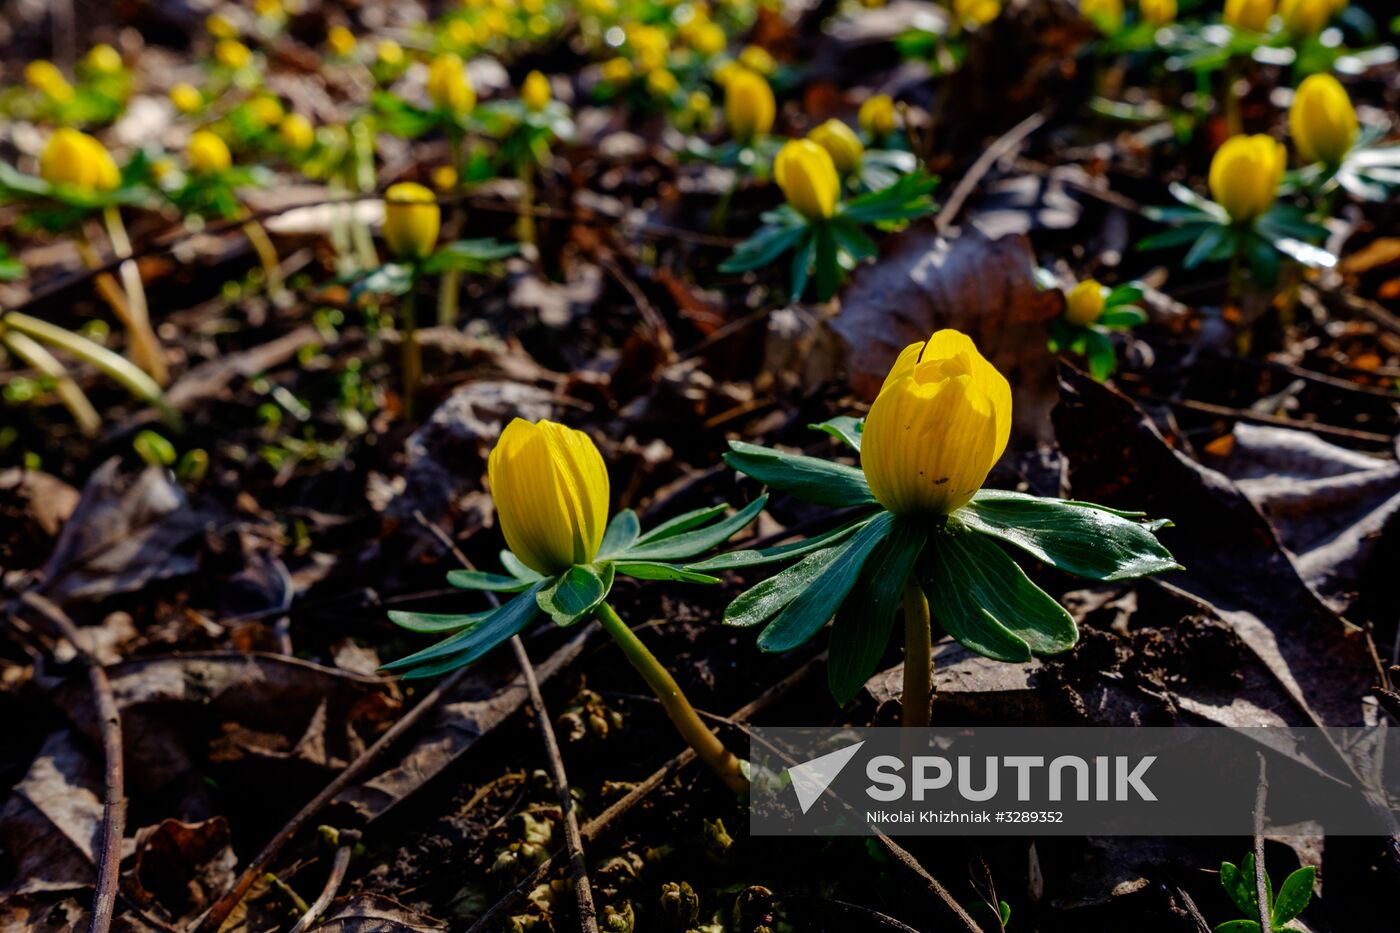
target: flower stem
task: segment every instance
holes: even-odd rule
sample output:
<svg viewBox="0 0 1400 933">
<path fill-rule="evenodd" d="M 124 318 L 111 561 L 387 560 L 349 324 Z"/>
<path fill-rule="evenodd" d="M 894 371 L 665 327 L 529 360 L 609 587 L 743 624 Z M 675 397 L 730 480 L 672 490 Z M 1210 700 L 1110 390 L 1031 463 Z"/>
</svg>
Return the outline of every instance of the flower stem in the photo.
<svg viewBox="0 0 1400 933">
<path fill-rule="evenodd" d="M 932 673 L 931 619 L 927 599 L 918 582 L 911 576 L 904 588 L 904 613 L 905 647 L 903 678 L 903 726 L 908 728 L 929 726 L 931 719 Z"/>
<path fill-rule="evenodd" d="M 1232 137 L 1240 134 L 1243 130 L 1240 100 L 1236 92 L 1236 87 L 1239 81 L 1240 71 L 1239 61 L 1232 56 L 1223 70 L 1222 78 L 1223 84 L 1223 100 L 1227 132 L 1227 136 Z"/>
<path fill-rule="evenodd" d="M 281 301 L 285 292 L 280 266 L 280 261 L 274 245 L 263 226 L 255 219 L 247 219 L 242 226 L 243 232 L 258 257 L 264 272 L 267 293 L 275 303 Z"/>
<path fill-rule="evenodd" d="M 103 212 L 105 226 L 115 255 L 121 261 L 119 271 L 125 296 L 125 324 L 129 332 L 133 355 L 139 364 L 161 385 L 168 384 L 169 376 L 162 349 L 150 322 L 146 295 L 134 254 L 117 205 L 108 205 Z"/>
<path fill-rule="evenodd" d="M 413 420 L 413 402 L 421 380 L 422 371 L 421 352 L 417 334 L 416 315 L 416 294 L 418 283 L 418 269 L 415 265 L 411 274 L 409 288 L 402 303 L 401 314 L 402 375 L 403 395 L 402 409 L 406 420 Z"/>
<path fill-rule="evenodd" d="M 713 731 L 701 720 L 671 675 L 608 604 L 603 601 L 595 613 L 598 621 L 619 646 L 629 661 L 656 695 L 674 725 L 695 752 L 735 794 L 747 793 L 749 785 L 741 769 L 739 759 L 725 748 Z"/>
<path fill-rule="evenodd" d="M 520 204 L 520 211 L 517 221 L 517 236 L 521 243 L 534 248 L 537 244 L 537 235 L 535 219 L 535 164 L 533 159 L 527 156 L 521 163 L 518 174 L 521 185 Z"/>
<path fill-rule="evenodd" d="M 87 397 L 74 381 L 63 364 L 32 338 L 20 332 L 0 330 L 0 344 L 53 382 L 55 393 L 72 415 L 84 434 L 90 437 L 97 435 L 101 427 L 101 418 Z"/>
<path fill-rule="evenodd" d="M 437 324 L 442 325 L 454 325 L 458 317 L 461 271 L 455 268 L 449 268 L 441 275 L 437 312 Z M 454 172 L 461 172 L 461 132 L 453 126 L 449 131 L 450 164 Z M 458 238 L 463 222 L 463 209 L 459 203 L 452 208 L 446 225 L 445 240 L 452 241 Z M 458 182 L 451 193 L 461 195 L 463 188 L 459 177 Z"/>
</svg>

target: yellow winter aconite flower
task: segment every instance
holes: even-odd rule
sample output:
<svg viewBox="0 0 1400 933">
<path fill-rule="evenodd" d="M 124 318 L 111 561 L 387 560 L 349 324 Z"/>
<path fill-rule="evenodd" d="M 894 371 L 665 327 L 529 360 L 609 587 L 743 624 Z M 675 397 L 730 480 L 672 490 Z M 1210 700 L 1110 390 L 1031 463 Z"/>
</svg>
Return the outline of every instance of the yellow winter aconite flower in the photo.
<svg viewBox="0 0 1400 933">
<path fill-rule="evenodd" d="M 278 128 L 279 139 L 290 149 L 300 151 L 308 149 L 315 143 L 315 132 L 309 120 L 300 114 L 292 113 L 283 118 Z"/>
<path fill-rule="evenodd" d="M 1334 166 L 1340 163 L 1346 154 L 1355 144 L 1359 128 L 1355 110 L 1344 87 L 1331 74 L 1319 73 L 1305 79 L 1296 92 L 1289 114 L 1289 128 L 1299 155 L 1305 163 L 1321 162 Z"/>
<path fill-rule="evenodd" d="M 1319 34 L 1330 19 L 1334 11 L 1334 0 L 1281 0 L 1278 9 L 1284 25 L 1290 35 L 1297 39 L 1307 38 Z"/>
<path fill-rule="evenodd" d="M 208 16 L 205 22 L 207 32 L 216 39 L 222 39 L 237 38 L 238 30 L 235 24 L 225 16 L 216 13 Z"/>
<path fill-rule="evenodd" d="M 1095 323 L 1103 313 L 1108 290 L 1094 279 L 1087 279 L 1076 284 L 1066 295 L 1065 317 L 1072 323 L 1083 326 Z"/>
<path fill-rule="evenodd" d="M 436 189 L 443 192 L 450 192 L 458 186 L 459 176 L 457 171 L 452 165 L 440 165 L 433 169 L 430 176 L 433 184 Z"/>
<path fill-rule="evenodd" d="M 744 67 L 734 71 L 724 84 L 725 100 L 724 107 L 725 117 L 731 136 L 737 141 L 746 143 L 766 134 L 771 130 L 776 114 L 776 101 L 767 80 L 760 74 Z"/>
<path fill-rule="evenodd" d="M 440 209 L 435 196 L 429 189 L 417 183 L 401 182 L 390 187 L 385 193 L 385 215 L 382 233 L 390 253 L 398 260 L 426 259 L 436 245 L 440 224 Z"/>
<path fill-rule="evenodd" d="M 1275 0 L 1226 0 L 1223 15 L 1224 22 L 1236 29 L 1255 32 L 1264 32 L 1275 9 Z"/>
<path fill-rule="evenodd" d="M 777 62 L 767 50 L 759 46 L 749 45 L 742 50 L 738 58 L 739 63 L 744 67 L 765 76 L 772 76 L 777 71 Z"/>
<path fill-rule="evenodd" d="M 548 80 L 540 71 L 532 71 L 526 77 L 521 87 L 520 96 L 522 101 L 527 109 L 535 112 L 542 111 L 550 102 L 552 98 L 552 91 Z"/>
<path fill-rule="evenodd" d="M 672 97 L 679 88 L 679 82 L 673 73 L 664 69 L 657 69 L 647 75 L 647 87 L 650 93 L 654 96 L 665 99 Z"/>
<path fill-rule="evenodd" d="M 381 40 L 376 47 L 376 59 L 380 65 L 388 67 L 396 67 L 402 64 L 405 56 L 402 46 L 394 40 Z"/>
<path fill-rule="evenodd" d="M 838 172 L 843 175 L 849 174 L 859 168 L 864 152 L 864 146 L 854 132 L 843 122 L 833 118 L 809 131 L 808 138 L 823 147 L 830 156 Z"/>
<path fill-rule="evenodd" d="M 1286 151 L 1282 144 L 1266 134 L 1235 136 L 1226 141 L 1215 154 L 1210 167 L 1209 184 L 1213 199 L 1222 206 L 1236 223 L 1246 223 L 1265 213 L 1274 206 L 1286 165 Z"/>
<path fill-rule="evenodd" d="M 222 66 L 231 70 L 240 70 L 248 66 L 252 58 L 252 54 L 247 46 L 235 39 L 220 39 L 214 46 L 214 58 Z"/>
<path fill-rule="evenodd" d="M 1156 26 L 1165 26 L 1175 21 L 1178 11 L 1177 0 L 1139 0 L 1139 11 L 1142 19 L 1149 24 Z"/>
<path fill-rule="evenodd" d="M 169 92 L 169 97 L 172 103 L 179 112 L 186 114 L 192 113 L 200 109 L 204 103 L 203 95 L 196 87 L 187 83 L 180 83 L 172 87 Z"/>
<path fill-rule="evenodd" d="M 57 66 L 46 60 L 36 60 L 25 66 L 24 73 L 25 81 L 32 88 L 39 91 L 52 100 L 61 103 L 69 100 L 75 95 L 71 85 Z"/>
<path fill-rule="evenodd" d="M 774 176 L 788 203 L 797 212 L 810 220 L 829 218 L 833 214 L 840 192 L 840 182 L 834 162 L 825 148 L 810 140 L 791 140 L 782 147 L 774 161 Z"/>
<path fill-rule="evenodd" d="M 727 38 L 722 27 L 715 23 L 707 21 L 696 26 L 688 35 L 688 42 L 693 49 L 703 56 L 708 57 L 716 55 L 723 51 L 727 44 Z"/>
<path fill-rule="evenodd" d="M 865 421 L 861 455 L 862 469 L 876 499 L 892 513 L 947 514 L 966 504 L 981 486 L 990 470 L 1005 450 L 1010 434 L 1012 399 L 1008 382 L 978 351 L 970 338 L 954 329 L 936 331 L 928 341 L 912 344 L 899 355 Z"/>
<path fill-rule="evenodd" d="M 887 94 L 877 94 L 863 102 L 858 113 L 858 121 L 862 129 L 873 139 L 879 140 L 889 136 L 895 129 L 896 118 L 894 100 Z"/>
<path fill-rule="evenodd" d="M 434 58 L 429 67 L 427 82 L 427 94 L 436 107 L 460 115 L 470 112 L 476 103 L 476 94 L 467 75 L 462 57 L 454 53 L 445 53 Z"/>
<path fill-rule="evenodd" d="M 281 121 L 285 112 L 281 101 L 274 97 L 267 95 L 261 95 L 248 102 L 249 111 L 255 121 L 264 127 L 273 126 Z"/>
<path fill-rule="evenodd" d="M 212 174 L 227 170 L 232 165 L 232 158 L 229 148 L 222 138 L 207 129 L 193 133 L 187 145 L 186 153 L 191 169 L 197 174 Z"/>
<path fill-rule="evenodd" d="M 1122 0 L 1080 0 L 1080 12 L 1088 19 L 1105 35 L 1112 35 L 1120 31 L 1123 23 L 1124 15 Z"/>
<path fill-rule="evenodd" d="M 625 58 L 618 56 L 603 63 L 600 69 L 600 75 L 603 81 L 610 85 L 619 85 L 629 81 L 633 74 L 633 68 L 631 62 Z"/>
<path fill-rule="evenodd" d="M 1001 14 L 1001 0 L 953 0 L 953 9 L 955 17 L 961 23 L 979 26 L 992 22 Z"/>
<path fill-rule="evenodd" d="M 121 73 L 124 67 L 124 63 L 120 54 L 114 47 L 108 44 L 102 43 L 92 47 L 84 57 L 84 66 L 95 74 L 112 75 Z"/>
<path fill-rule="evenodd" d="M 607 522 L 610 489 L 608 473 L 602 457 L 587 434 L 544 419 L 535 424 L 516 417 L 505 429 L 488 459 L 488 479 L 500 526 L 511 552 L 534 571 L 549 575 L 560 573 L 575 564 L 588 564 L 596 558 Z"/>
<path fill-rule="evenodd" d="M 353 54 L 357 46 L 357 40 L 352 31 L 341 25 L 337 25 L 330 28 L 327 34 L 327 46 L 334 55 L 345 57 Z"/>
<path fill-rule="evenodd" d="M 51 135 L 40 155 L 40 173 L 42 178 L 52 184 L 61 184 L 94 191 L 110 191 L 120 184 L 120 173 L 111 155 L 97 139 L 71 128 L 60 128 Z"/>
</svg>

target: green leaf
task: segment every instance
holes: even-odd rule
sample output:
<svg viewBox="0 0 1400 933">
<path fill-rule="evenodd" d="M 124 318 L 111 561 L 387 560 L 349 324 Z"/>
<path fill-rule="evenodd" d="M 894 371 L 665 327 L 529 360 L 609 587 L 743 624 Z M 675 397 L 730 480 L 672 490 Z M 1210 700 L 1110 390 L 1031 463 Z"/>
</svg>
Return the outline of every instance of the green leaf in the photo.
<svg viewBox="0 0 1400 933">
<path fill-rule="evenodd" d="M 740 627 L 748 627 L 766 622 L 780 612 L 817 579 L 840 557 L 845 543 L 813 551 L 796 564 L 760 582 L 734 599 L 725 610 L 722 624 Z"/>
<path fill-rule="evenodd" d="M 833 549 L 836 553 L 826 570 L 812 578 L 764 629 L 756 642 L 760 650 L 770 652 L 789 651 L 805 642 L 831 619 L 854 585 L 869 554 L 890 532 L 894 523 L 894 515 L 883 511 L 848 540 Z"/>
<path fill-rule="evenodd" d="M 720 582 L 718 578 L 668 563 L 652 561 L 618 561 L 613 564 L 617 573 L 643 580 L 672 581 L 705 584 L 712 584 Z"/>
<path fill-rule="evenodd" d="M 713 506 L 704 507 L 687 512 L 666 521 L 637 538 L 636 543 L 647 543 L 676 535 L 708 522 L 728 510 L 729 506 L 721 504 Z"/>
<path fill-rule="evenodd" d="M 407 294 L 413 286 L 414 276 L 412 266 L 400 263 L 388 263 L 370 271 L 361 278 L 350 288 L 349 297 L 351 303 L 357 302 L 363 294 L 385 295 L 398 297 Z"/>
<path fill-rule="evenodd" d="M 477 570 L 454 570 L 447 573 L 447 582 L 452 586 L 465 589 L 499 592 L 520 592 L 529 586 L 528 581 L 512 576 L 505 576 Z"/>
<path fill-rule="evenodd" d="M 517 244 L 505 243 L 489 238 L 456 241 L 443 246 L 423 262 L 422 270 L 428 273 L 439 273 L 447 270 L 474 271 L 484 268 L 488 263 L 515 255 L 519 249 Z"/>
<path fill-rule="evenodd" d="M 495 610 L 466 614 L 450 614 L 422 613 L 394 610 L 390 610 L 388 614 L 391 621 L 408 630 L 421 633 L 431 633 L 454 632 L 479 624 L 489 617 Z"/>
<path fill-rule="evenodd" d="M 906 582 L 927 540 L 927 530 L 919 519 L 908 516 L 895 518 L 889 535 L 877 544 L 866 561 L 856 584 L 837 612 L 830 637 L 828 669 L 828 685 L 838 704 L 843 707 L 852 700 L 875 672 L 889 640 L 896 609 L 900 603 Z"/>
<path fill-rule="evenodd" d="M 1195 240 L 1206 230 L 1216 226 L 1213 221 L 1184 224 L 1162 232 L 1148 236 L 1138 241 L 1136 248 L 1142 251 L 1149 251 L 1179 246 Z"/>
<path fill-rule="evenodd" d="M 883 221 L 911 219 L 933 211 L 935 205 L 929 195 L 937 185 L 937 178 L 916 172 L 904 176 L 888 188 L 855 198 L 841 206 L 839 217 L 861 224 Z"/>
<path fill-rule="evenodd" d="M 599 549 L 599 559 L 608 559 L 624 551 L 636 542 L 640 534 L 640 522 L 635 512 L 629 508 L 618 512 L 608 524 Z"/>
<path fill-rule="evenodd" d="M 851 521 L 838 526 L 830 530 L 795 542 L 762 549 L 746 549 L 719 555 L 700 562 L 686 565 L 686 569 L 696 571 L 714 571 L 744 568 L 794 559 L 831 546 L 850 536 L 872 518 L 872 514 L 867 513 Z"/>
<path fill-rule="evenodd" d="M 953 516 L 940 532 L 931 534 L 919 569 L 934 620 L 965 646 L 996 660 L 1025 661 L 1033 654 L 1051 654 L 1070 649 L 1077 641 L 1078 633 L 1073 619 L 1065 609 L 1036 586 L 999 546 L 984 536 L 972 532 Z"/>
<path fill-rule="evenodd" d="M 607 595 L 612 586 L 614 578 L 614 565 L 609 562 L 599 565 L 575 565 L 554 579 L 551 584 L 539 590 L 536 598 L 539 608 L 551 617 L 555 623 L 562 626 L 571 625 L 592 612 Z"/>
<path fill-rule="evenodd" d="M 796 249 L 791 265 L 790 291 L 793 301 L 800 300 L 807 286 L 817 251 L 817 237 L 812 226 L 803 227 L 804 235 L 796 245 Z"/>
<path fill-rule="evenodd" d="M 1114 329 L 1123 329 L 1136 327 L 1146 322 L 1147 316 L 1143 310 L 1135 306 L 1126 305 L 1109 309 L 1104 312 L 1096 323 L 1104 327 Z"/>
<path fill-rule="evenodd" d="M 736 441 L 730 441 L 730 451 L 723 456 L 731 467 L 766 485 L 813 504 L 842 507 L 874 504 L 875 500 L 862 471 L 858 468 L 804 455 L 793 454 Z"/>
<path fill-rule="evenodd" d="M 1316 870 L 1310 866 L 1305 866 L 1291 873 L 1280 888 L 1274 903 L 1271 914 L 1272 926 L 1276 931 L 1298 916 L 1306 907 L 1312 896 Z"/>
<path fill-rule="evenodd" d="M 1116 286 L 1105 298 L 1105 309 L 1111 309 L 1125 305 L 1129 305 L 1141 300 L 1145 294 L 1142 287 L 1132 283 Z"/>
<path fill-rule="evenodd" d="M 1085 332 L 1085 352 L 1090 374 L 1096 381 L 1103 382 L 1115 371 L 1117 364 L 1116 352 L 1110 338 L 1102 331 L 1090 328 Z"/>
<path fill-rule="evenodd" d="M 509 550 L 502 549 L 499 554 L 499 558 L 503 566 L 511 576 L 528 583 L 532 583 L 545 579 L 544 575 L 527 566 Z"/>
<path fill-rule="evenodd" d="M 1258 283 L 1266 287 L 1272 287 L 1277 284 L 1281 263 L 1279 253 L 1276 248 L 1277 244 L 1257 235 L 1249 235 L 1245 242 L 1246 254 L 1251 274 Z"/>
<path fill-rule="evenodd" d="M 753 521 L 762 511 L 767 501 L 767 496 L 763 494 L 743 509 L 718 522 L 648 542 L 635 545 L 615 557 L 631 561 L 660 561 L 681 560 L 693 557 L 722 544 Z"/>
<path fill-rule="evenodd" d="M 838 261 L 837 243 L 830 222 L 824 222 L 816 226 L 816 234 L 815 238 L 816 252 L 814 260 L 815 272 L 815 294 L 819 301 L 828 301 L 833 297 L 842 277 L 842 271 Z"/>
<path fill-rule="evenodd" d="M 1228 241 L 1232 242 L 1236 234 L 1233 228 L 1222 225 L 1217 225 L 1204 228 L 1183 259 L 1183 267 L 1188 270 L 1196 267 L 1213 256 L 1222 245 Z"/>
<path fill-rule="evenodd" d="M 1214 928 L 1213 933 L 1259 933 L 1260 927 L 1257 920 L 1238 919 L 1225 922 L 1218 925 Z"/>
<path fill-rule="evenodd" d="M 879 251 L 875 242 L 855 224 L 846 218 L 837 218 L 830 223 L 829 227 L 837 245 L 857 262 L 877 256 Z"/>
<path fill-rule="evenodd" d="M 1108 581 L 1131 579 L 1181 568 L 1148 528 L 1125 515 L 1090 505 L 1011 492 L 982 489 L 956 515 L 969 529 L 1001 540 L 1062 571 L 1090 579 Z"/>
<path fill-rule="evenodd" d="M 430 676 L 472 663 L 497 645 L 523 630 L 538 614 L 537 595 L 546 585 L 546 581 L 540 581 L 488 615 L 482 622 L 418 652 L 384 665 L 382 669 L 388 671 L 407 671 L 406 677 Z"/>
<path fill-rule="evenodd" d="M 1242 914 L 1258 914 L 1255 880 L 1252 869 L 1252 855 L 1247 857 L 1247 866 L 1251 869 L 1247 877 L 1234 863 L 1224 862 L 1220 868 L 1220 882 L 1227 895 Z"/>
<path fill-rule="evenodd" d="M 859 453 L 861 449 L 864 419 L 850 416 L 838 416 L 820 423 L 808 425 L 812 429 L 824 432 L 841 441 Z"/>
<path fill-rule="evenodd" d="M 750 238 L 739 244 L 734 253 L 719 266 L 719 271 L 727 273 L 742 272 L 770 265 L 780 256 L 796 246 L 808 228 L 804 225 L 782 226 L 763 226 Z"/>
</svg>

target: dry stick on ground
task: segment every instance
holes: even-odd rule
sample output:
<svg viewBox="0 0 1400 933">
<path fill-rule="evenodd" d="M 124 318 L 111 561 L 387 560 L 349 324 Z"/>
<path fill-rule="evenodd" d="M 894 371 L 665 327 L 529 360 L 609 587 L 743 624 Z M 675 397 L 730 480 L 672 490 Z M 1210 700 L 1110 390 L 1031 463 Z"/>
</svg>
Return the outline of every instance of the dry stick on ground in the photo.
<svg viewBox="0 0 1400 933">
<path fill-rule="evenodd" d="M 289 933 L 303 933 L 311 927 L 324 912 L 336 895 L 347 874 L 354 846 L 359 840 L 359 832 L 351 830 L 343 830 L 338 833 L 338 845 L 327 881 L 319 895 L 298 920 Z"/>
<path fill-rule="evenodd" d="M 1263 830 L 1268 789 L 1265 756 L 1257 752 L 1259 760 L 1259 772 L 1254 813 L 1254 852 L 1255 884 L 1259 925 L 1261 933 L 1272 933 L 1269 898 L 1267 870 L 1265 864 L 1265 851 Z"/>
<path fill-rule="evenodd" d="M 999 161 L 1015 150 L 1026 138 L 1046 121 L 1049 112 L 1042 110 L 1022 120 L 990 145 L 965 173 L 933 221 L 936 233 L 944 234 L 960 212 L 961 208 L 987 173 Z"/>
<path fill-rule="evenodd" d="M 123 757 L 120 715 L 110 683 L 100 662 L 83 647 L 76 627 L 58 606 L 37 593 L 25 592 L 19 599 L 47 619 L 72 646 L 87 669 L 100 729 L 104 758 L 104 786 L 103 821 L 96 861 L 96 880 L 94 898 L 88 929 L 90 933 L 105 933 L 111 926 L 118 889 L 122 839 L 125 821 L 126 802 L 124 796 Z"/>
<path fill-rule="evenodd" d="M 560 800 L 565 838 L 576 895 L 580 927 L 586 933 L 597 933 L 596 912 L 586 867 L 582 840 L 577 820 L 577 815 L 556 735 L 543 699 L 534 668 L 521 638 L 515 634 L 510 642 L 528 690 L 544 745 L 550 773 Z M 475 570 L 474 566 L 447 533 L 427 519 L 421 511 L 415 510 L 414 517 L 426 529 L 433 534 L 466 570 Z M 486 596 L 493 606 L 499 608 L 501 602 L 495 593 L 487 591 Z"/>
</svg>

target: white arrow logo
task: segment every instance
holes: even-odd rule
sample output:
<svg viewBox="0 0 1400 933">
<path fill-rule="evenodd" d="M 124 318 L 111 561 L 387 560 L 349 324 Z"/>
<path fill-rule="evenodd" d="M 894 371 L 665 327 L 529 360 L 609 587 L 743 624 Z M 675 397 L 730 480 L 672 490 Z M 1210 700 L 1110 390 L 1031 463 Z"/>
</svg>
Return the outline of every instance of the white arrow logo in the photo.
<svg viewBox="0 0 1400 933">
<path fill-rule="evenodd" d="M 863 740 L 854 744 L 789 768 L 788 774 L 804 815 L 836 778 L 865 742 Z"/>
</svg>

